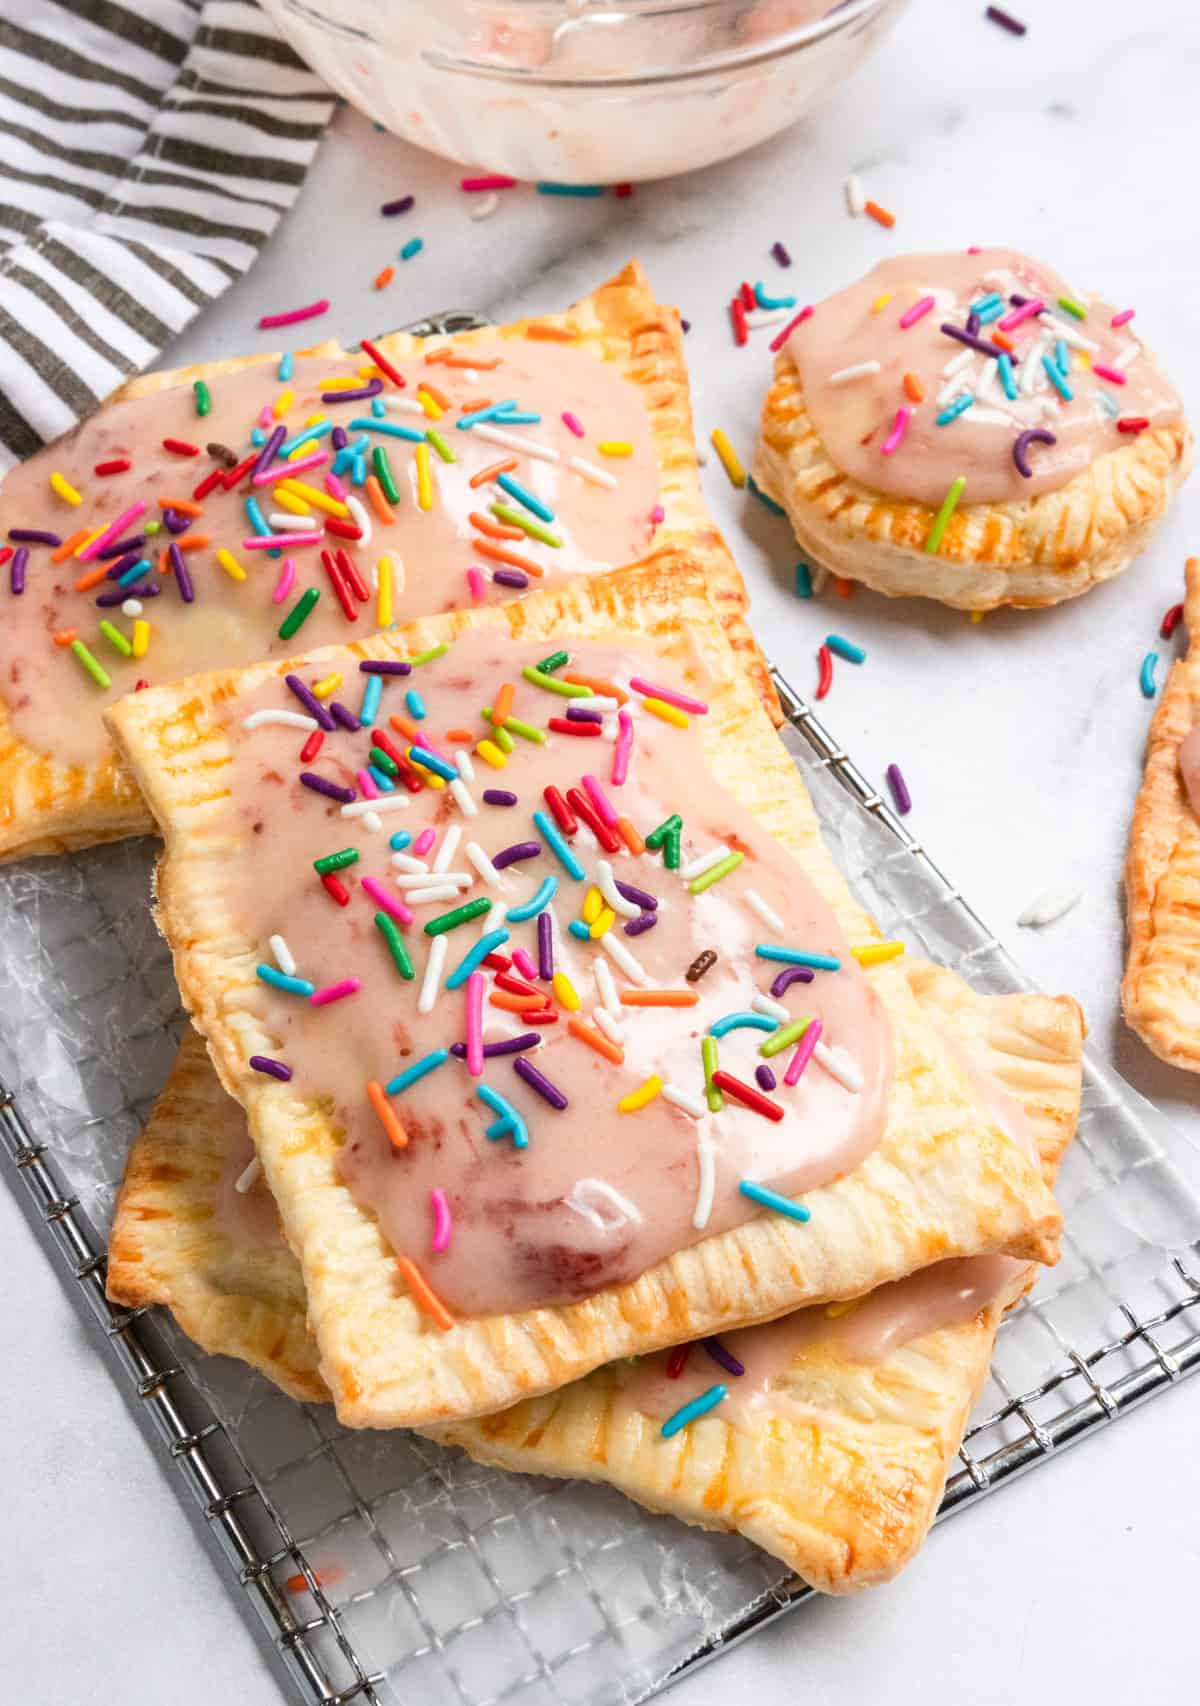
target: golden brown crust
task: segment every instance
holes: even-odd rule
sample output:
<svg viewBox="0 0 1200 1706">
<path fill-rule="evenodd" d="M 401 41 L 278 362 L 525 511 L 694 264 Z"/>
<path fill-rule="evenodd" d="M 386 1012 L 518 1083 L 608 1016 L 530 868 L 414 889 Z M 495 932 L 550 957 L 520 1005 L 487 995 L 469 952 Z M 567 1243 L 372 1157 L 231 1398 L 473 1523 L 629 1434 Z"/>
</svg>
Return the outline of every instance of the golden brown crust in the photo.
<svg viewBox="0 0 1200 1706">
<path fill-rule="evenodd" d="M 705 505 L 698 478 L 689 389 L 678 311 L 657 301 L 641 265 L 633 262 L 568 311 L 447 337 L 421 339 L 400 331 L 375 340 L 384 355 L 400 360 L 445 344 L 458 347 L 505 338 L 543 339 L 556 333 L 614 367 L 639 389 L 644 399 L 660 474 L 660 500 L 666 513 L 657 544 L 695 537 L 702 545 L 722 545 Z M 0 694 L 0 860 L 66 852 L 96 843 L 154 831 L 154 824 L 127 772 L 112 753 L 93 766 L 67 765 L 33 749 L 14 735 Z M 132 380 L 109 399 L 114 404 L 215 378 L 252 366 L 278 364 L 277 351 L 148 373 Z M 347 353 L 333 340 L 326 340 L 299 354 L 338 358 Z M 751 667 L 758 669 L 768 703 L 774 698 L 756 650 L 747 654 Z"/>
<path fill-rule="evenodd" d="M 786 348 L 779 353 L 764 405 L 752 473 L 757 484 L 786 510 L 799 545 L 821 566 L 841 577 L 860 581 L 888 596 L 926 596 L 960 609 L 987 611 L 1004 605 L 1039 608 L 1075 596 L 1124 569 L 1141 551 L 1192 463 L 1192 440 L 1186 421 L 1145 431 L 1097 459 L 1088 470 L 1059 489 L 1019 502 L 959 506 L 935 555 L 923 549 L 936 514 L 928 505 L 889 497 L 843 475 L 832 463 L 808 412 L 796 364 Z"/>
<path fill-rule="evenodd" d="M 1178 749 L 1200 718 L 1200 559 L 1187 562 L 1185 618 L 1190 640 L 1186 657 L 1173 664 L 1149 729 L 1143 782 L 1136 801 L 1125 868 L 1126 915 L 1128 946 L 1121 996 L 1125 1019 L 1148 1046 L 1167 1063 L 1200 1072 L 1200 826 L 1189 804 L 1180 774 Z"/>
<path fill-rule="evenodd" d="M 290 1241 L 301 1259 L 325 1377 L 349 1425 L 417 1425 L 500 1408 L 521 1394 L 551 1389 L 603 1362 L 740 1322 L 769 1318 L 809 1301 L 854 1295 L 944 1255 L 997 1250 L 1053 1261 L 1061 1219 L 1036 1170 L 974 1100 L 964 1073 L 921 1017 L 896 962 L 869 973 L 893 1021 L 896 1061 L 888 1127 L 877 1151 L 853 1174 L 810 1195 L 814 1221 L 805 1228 L 769 1216 L 679 1252 L 628 1285 L 609 1287 L 578 1304 L 460 1322 L 446 1335 L 428 1332 L 395 1272 L 394 1253 L 339 1179 L 339 1136 L 323 1104 L 246 1068 L 251 1053 L 276 1053 L 268 1001 L 253 971 L 258 949 L 230 914 L 238 831 L 226 811 L 227 701 L 290 666 L 277 661 L 124 698 L 108 719 L 166 836 L 157 897 L 185 1005 L 206 1038 L 224 1086 L 242 1102 Z M 325 648 L 309 662 L 345 669 L 362 657 L 410 655 L 481 624 L 505 629 L 519 641 L 646 638 L 683 682 L 705 676 L 704 756 L 711 773 L 789 849 L 832 906 L 851 941 L 877 935 L 824 849 L 812 804 L 728 642 L 711 594 L 723 571 L 720 555 L 674 549 L 615 574 L 576 581 L 512 604 L 423 620 L 348 647 Z"/>
</svg>

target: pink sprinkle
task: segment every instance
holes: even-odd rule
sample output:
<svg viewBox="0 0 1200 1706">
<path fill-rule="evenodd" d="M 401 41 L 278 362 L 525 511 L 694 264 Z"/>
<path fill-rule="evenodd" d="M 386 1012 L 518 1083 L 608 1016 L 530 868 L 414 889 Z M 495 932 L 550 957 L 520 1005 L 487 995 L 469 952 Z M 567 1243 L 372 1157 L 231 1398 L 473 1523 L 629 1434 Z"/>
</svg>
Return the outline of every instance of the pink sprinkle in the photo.
<svg viewBox="0 0 1200 1706">
<path fill-rule="evenodd" d="M 434 1216 L 434 1230 L 431 1249 L 436 1253 L 442 1253 L 449 1245 L 452 1227 L 450 1211 L 444 1191 L 439 1188 L 433 1188 L 430 1193 Z"/>
<path fill-rule="evenodd" d="M 477 603 L 483 603 L 486 597 L 486 589 L 483 575 L 479 567 L 471 567 L 466 572 L 469 590 L 472 600 Z"/>
<path fill-rule="evenodd" d="M 1035 317 L 1045 309 L 1045 300 L 1033 298 L 1016 308 L 998 322 L 998 329 L 1005 332 L 1009 332 L 1029 319 Z"/>
<path fill-rule="evenodd" d="M 369 772 L 365 768 L 356 771 L 356 779 L 364 798 L 376 799 L 380 797 L 380 791 Z"/>
<path fill-rule="evenodd" d="M 797 313 L 791 321 L 787 323 L 769 344 L 770 353 L 777 353 L 783 346 L 792 332 L 801 324 L 814 314 L 814 309 L 812 305 L 807 305 Z"/>
<path fill-rule="evenodd" d="M 661 504 L 655 504 L 650 513 L 650 520 L 652 524 L 656 526 L 661 525 L 665 518 L 665 507 Z"/>
<path fill-rule="evenodd" d="M 316 991 L 309 997 L 312 1006 L 322 1006 L 344 998 L 358 992 L 361 986 L 359 978 L 351 977 Z"/>
<path fill-rule="evenodd" d="M 276 327 L 288 326 L 310 318 L 318 317 L 328 311 L 330 304 L 329 299 L 320 299 L 303 307 L 271 315 L 263 316 L 258 323 L 259 329 L 270 329 Z"/>
<path fill-rule="evenodd" d="M 494 174 L 481 175 L 465 177 L 460 180 L 460 190 L 471 193 L 514 188 L 518 180 L 509 176 Z"/>
<path fill-rule="evenodd" d="M 611 828 L 616 828 L 619 820 L 617 812 L 605 794 L 597 778 L 589 774 L 584 774 L 581 779 L 585 788 L 602 820 Z"/>
<path fill-rule="evenodd" d="M 401 924 L 407 925 L 413 923 L 414 915 L 407 905 L 397 897 L 375 878 L 367 876 L 361 879 L 362 888 L 378 906 Z"/>
<path fill-rule="evenodd" d="M 801 1037 L 784 1074 L 783 1083 L 788 1086 L 795 1085 L 812 1057 L 823 1030 L 823 1025 L 821 1019 L 813 1019 Z"/>
<path fill-rule="evenodd" d="M 630 681 L 630 688 L 648 697 L 657 698 L 686 712 L 699 715 L 706 714 L 709 708 L 707 704 L 675 690 L 658 685 L 640 677 L 632 677 Z"/>
<path fill-rule="evenodd" d="M 414 854 L 418 857 L 424 857 L 432 848 L 437 838 L 436 830 L 432 827 L 427 827 L 418 836 L 413 845 Z"/>
<path fill-rule="evenodd" d="M 1092 372 L 1099 377 L 1114 384 L 1123 385 L 1127 383 L 1127 375 L 1119 369 L 1093 362 Z"/>
<path fill-rule="evenodd" d="M 287 598 L 292 589 L 295 579 L 295 561 L 290 557 L 286 557 L 283 561 L 278 579 L 272 594 L 272 600 L 273 604 L 279 604 Z"/>
<path fill-rule="evenodd" d="M 890 455 L 898 448 L 904 436 L 912 411 L 904 406 L 897 410 L 893 426 L 890 432 L 881 447 L 881 454 Z"/>
<path fill-rule="evenodd" d="M 260 427 L 265 428 L 272 426 L 274 418 L 271 405 L 264 405 L 259 415 L 258 424 Z"/>
<path fill-rule="evenodd" d="M 344 502 L 347 496 L 347 490 L 343 483 L 334 473 L 327 471 L 323 478 L 327 492 L 336 499 Z"/>
<path fill-rule="evenodd" d="M 482 1007 L 485 979 L 483 972 L 475 971 L 467 978 L 466 997 L 466 1060 L 468 1072 L 476 1076 L 481 1075 L 483 1070 Z"/>
<path fill-rule="evenodd" d="M 1121 311 L 1114 315 L 1110 321 L 1111 328 L 1119 328 L 1127 324 L 1134 318 L 1135 310 L 1130 308 Z"/>
<path fill-rule="evenodd" d="M 537 967 L 524 948 L 515 948 L 512 955 L 513 962 L 524 977 L 530 980 L 536 980 L 539 974 Z"/>
<path fill-rule="evenodd" d="M 574 413 L 570 411 L 564 411 L 561 416 L 564 423 L 576 437 L 582 438 L 586 435 L 582 424 Z"/>
<path fill-rule="evenodd" d="M 932 295 L 924 295 L 901 316 L 899 323 L 900 329 L 906 330 L 913 326 L 933 309 L 936 305 L 936 298 Z"/>
<path fill-rule="evenodd" d="M 79 560 L 91 560 L 110 543 L 121 536 L 128 524 L 140 517 L 148 507 L 145 501 L 137 501 L 113 521 L 105 530 L 78 553 Z"/>
<path fill-rule="evenodd" d="M 626 781 L 634 734 L 632 718 L 628 710 L 621 708 L 618 713 L 618 732 L 613 753 L 610 780 L 613 785 L 620 786 Z"/>
<path fill-rule="evenodd" d="M 299 533 L 281 533 L 266 535 L 255 535 L 243 539 L 242 544 L 246 550 L 269 549 L 280 547 L 290 548 L 320 543 L 325 535 L 320 531 Z"/>
<path fill-rule="evenodd" d="M 273 465 L 252 476 L 252 485 L 259 486 L 270 483 L 279 483 L 282 478 L 289 478 L 302 471 L 322 465 L 329 460 L 329 453 L 324 450 L 318 450 L 303 458 L 287 462 L 281 465 Z"/>
</svg>

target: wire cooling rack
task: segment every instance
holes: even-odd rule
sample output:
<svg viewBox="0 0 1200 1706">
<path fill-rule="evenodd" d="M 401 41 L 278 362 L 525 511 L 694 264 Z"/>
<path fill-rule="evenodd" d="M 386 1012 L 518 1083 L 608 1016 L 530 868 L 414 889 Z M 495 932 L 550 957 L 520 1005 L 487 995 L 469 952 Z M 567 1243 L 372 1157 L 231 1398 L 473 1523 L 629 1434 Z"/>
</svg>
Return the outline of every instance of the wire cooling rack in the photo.
<svg viewBox="0 0 1200 1706">
<path fill-rule="evenodd" d="M 16 1189 L 28 1191 L 66 1281 L 78 1288 L 103 1334 L 116 1378 L 131 1384 L 238 1587 L 260 1618 L 296 1697 L 307 1706 L 629 1706 L 804 1601 L 810 1590 L 740 1537 L 710 1535 L 645 1513 L 610 1489 L 503 1474 L 411 1434 L 343 1431 L 328 1407 L 298 1406 L 240 1363 L 203 1356 L 162 1312 L 114 1308 L 104 1297 L 104 1232 L 127 1146 L 165 1079 L 183 1023 L 168 957 L 148 914 L 151 843 L 130 842 L 0 872 L 0 1132 Z M 943 1517 L 1049 1458 L 1200 1367 L 1200 1211 L 1194 1154 L 1150 1106 L 1089 1052 L 1079 1133 L 1059 1180 L 1067 1225 L 1063 1259 L 1001 1330 L 993 1373 L 946 1491 Z M 788 722 L 784 732 L 841 867 L 884 930 L 994 993 L 1028 986 L 990 933 L 802 700 L 775 674 Z"/>
</svg>

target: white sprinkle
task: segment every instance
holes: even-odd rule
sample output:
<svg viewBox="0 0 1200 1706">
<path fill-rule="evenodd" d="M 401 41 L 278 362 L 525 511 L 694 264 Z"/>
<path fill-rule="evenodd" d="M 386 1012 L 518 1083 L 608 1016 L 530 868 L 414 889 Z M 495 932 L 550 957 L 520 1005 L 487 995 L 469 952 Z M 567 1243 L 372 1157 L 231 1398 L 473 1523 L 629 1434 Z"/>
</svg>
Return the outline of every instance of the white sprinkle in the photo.
<svg viewBox="0 0 1200 1706">
<path fill-rule="evenodd" d="M 1020 926 L 1040 928 L 1057 920 L 1075 907 L 1083 897 L 1081 891 L 1061 888 L 1044 891 L 1019 915 L 1017 922 Z"/>
<path fill-rule="evenodd" d="M 356 548 L 364 549 L 370 545 L 373 533 L 373 526 L 365 508 L 360 499 L 348 491 L 344 500 L 356 525 L 362 534 L 362 538 L 356 542 Z"/>
<path fill-rule="evenodd" d="M 822 1067 L 846 1089 L 852 1093 L 860 1093 L 865 1082 L 861 1067 L 841 1049 L 828 1047 L 823 1041 L 818 1041 L 814 1050 L 814 1057 Z"/>
<path fill-rule="evenodd" d="M 973 393 L 974 376 L 970 374 L 964 374 L 951 379 L 936 396 L 935 401 L 936 405 L 939 409 L 944 407 L 956 397 L 964 392 Z"/>
<path fill-rule="evenodd" d="M 695 451 L 697 466 L 703 468 L 708 466 L 710 459 L 707 449 L 701 444 L 697 443 Z"/>
<path fill-rule="evenodd" d="M 461 748 L 456 748 L 452 755 L 455 766 L 462 780 L 469 783 L 475 780 L 475 768 L 469 751 Z"/>
<path fill-rule="evenodd" d="M 1142 353 L 1141 346 L 1135 342 L 1130 342 L 1121 350 L 1117 354 L 1113 359 L 1112 365 L 1118 370 L 1123 371 L 1128 368 L 1137 357 Z"/>
<path fill-rule="evenodd" d="M 447 956 L 449 943 L 447 934 L 434 937 L 431 945 L 423 978 L 418 1003 L 418 1012 L 423 1015 L 431 1012 L 436 1001 Z"/>
<path fill-rule="evenodd" d="M 472 221 L 479 221 L 493 216 L 499 207 L 499 199 L 496 193 L 489 192 L 478 199 L 471 209 L 469 216 Z"/>
<path fill-rule="evenodd" d="M 382 397 L 385 408 L 394 413 L 401 413 L 418 416 L 425 417 L 425 412 L 421 405 L 413 399 L 399 396 L 389 393 Z"/>
<path fill-rule="evenodd" d="M 623 1226 L 641 1224 L 642 1217 L 638 1208 L 606 1181 L 594 1177 L 578 1180 L 570 1193 L 563 1200 L 565 1204 L 586 1219 L 600 1232 L 609 1233 Z M 602 1210 L 610 1211 L 607 1215 Z"/>
<path fill-rule="evenodd" d="M 1081 349 L 1093 354 L 1098 353 L 1100 348 L 1099 344 L 1083 335 L 1075 329 L 1074 325 L 1065 323 L 1066 311 L 1055 309 L 1054 335 L 1070 347 Z"/>
<path fill-rule="evenodd" d="M 647 974 L 636 958 L 614 934 L 611 929 L 599 938 L 600 946 L 634 984 L 644 986 L 647 982 Z"/>
<path fill-rule="evenodd" d="M 256 1154 L 235 1181 L 235 1191 L 242 1194 L 247 1193 L 257 1181 L 262 1172 L 261 1163 Z"/>
<path fill-rule="evenodd" d="M 983 372 L 981 380 L 976 385 L 975 393 L 977 402 L 985 402 L 991 400 L 997 389 L 999 381 L 999 374 L 998 363 L 989 359 L 983 362 Z M 978 411 L 976 411 L 976 420 L 978 420 Z"/>
<path fill-rule="evenodd" d="M 124 601 L 121 606 L 122 613 L 127 617 L 135 618 L 141 616 L 144 608 L 141 601 L 133 597 Z"/>
<path fill-rule="evenodd" d="M 605 470 L 601 469 L 580 456 L 573 455 L 568 458 L 568 466 L 587 480 L 596 485 L 609 489 L 616 489 L 618 484 L 617 479 Z"/>
<path fill-rule="evenodd" d="M 1007 292 L 1011 282 L 1011 275 L 1006 269 L 994 268 L 989 270 L 982 275 L 982 282 L 991 286 L 997 290 Z"/>
<path fill-rule="evenodd" d="M 458 901 L 461 897 L 459 888 L 451 883 L 424 888 L 408 890 L 404 898 L 410 905 L 439 904 L 448 901 Z"/>
<path fill-rule="evenodd" d="M 380 832 L 384 827 L 382 819 L 376 811 L 371 810 L 364 813 L 362 819 L 364 826 L 369 832 Z"/>
<path fill-rule="evenodd" d="M 698 1179 L 697 1197 L 692 1224 L 695 1229 L 700 1230 L 706 1227 L 712 1210 L 715 1187 L 715 1151 L 711 1141 L 700 1136 L 697 1143 Z"/>
<path fill-rule="evenodd" d="M 944 364 L 942 374 L 944 378 L 950 378 L 964 370 L 975 359 L 976 353 L 972 348 L 964 348 Z"/>
<path fill-rule="evenodd" d="M 481 423 L 469 429 L 475 438 L 526 454 L 536 459 L 557 464 L 562 460 L 560 453 L 555 448 L 493 426 L 489 423 Z"/>
<path fill-rule="evenodd" d="M 792 316 L 795 310 L 784 308 L 751 310 L 745 313 L 744 320 L 748 329 L 760 329 L 777 323 Z"/>
<path fill-rule="evenodd" d="M 743 894 L 743 899 L 752 912 L 772 930 L 778 934 L 782 934 L 786 927 L 784 922 L 780 917 L 761 897 L 755 890 L 747 888 Z"/>
<path fill-rule="evenodd" d="M 603 897 L 614 912 L 621 916 L 632 918 L 640 916 L 641 908 L 621 894 L 616 885 L 616 881 L 611 864 L 605 860 L 597 860 L 596 869 L 596 883 Z"/>
<path fill-rule="evenodd" d="M 391 857 L 391 863 L 394 868 L 404 872 L 428 874 L 429 868 L 425 861 L 414 856 L 401 852 L 394 852 Z M 371 802 L 375 805 L 381 802 Z"/>
<path fill-rule="evenodd" d="M 463 833 L 460 826 L 455 825 L 447 828 L 431 868 L 434 873 L 446 872 L 457 849 Z"/>
<path fill-rule="evenodd" d="M 501 874 L 495 867 L 487 854 L 477 842 L 471 841 L 466 843 L 464 850 L 468 859 L 485 882 L 492 886 L 500 886 Z"/>
<path fill-rule="evenodd" d="M 789 1009 L 782 1003 L 767 995 L 756 991 L 751 1000 L 751 1007 L 756 1011 L 784 1022 L 790 1021 L 791 1017 Z"/>
<path fill-rule="evenodd" d="M 848 211 L 852 217 L 860 217 L 865 211 L 866 198 L 859 177 L 855 174 L 850 174 L 845 181 L 845 193 Z"/>
<path fill-rule="evenodd" d="M 593 972 L 603 1007 L 614 1021 L 621 1018 L 622 1012 L 613 976 L 608 966 L 603 960 L 596 958 L 593 962 Z"/>
<path fill-rule="evenodd" d="M 298 522 L 301 518 L 294 514 L 283 512 L 272 512 L 266 517 L 269 527 L 277 531 L 296 531 Z"/>
<path fill-rule="evenodd" d="M 365 817 L 369 814 L 377 815 L 408 807 L 410 802 L 407 793 L 397 792 L 389 795 L 354 801 L 340 807 L 340 815 L 345 818 Z"/>
<path fill-rule="evenodd" d="M 482 914 L 479 921 L 479 935 L 482 936 L 504 924 L 508 913 L 507 905 L 502 902 L 497 902 L 489 912 Z"/>
<path fill-rule="evenodd" d="M 449 791 L 465 817 L 469 819 L 477 818 L 479 814 L 478 806 L 465 783 L 460 776 L 451 780 L 448 785 Z"/>
<path fill-rule="evenodd" d="M 681 879 L 689 882 L 702 875 L 730 854 L 730 848 L 726 845 L 721 844 L 691 860 L 679 870 L 678 874 Z"/>
<path fill-rule="evenodd" d="M 593 1008 L 592 1016 L 599 1029 L 608 1039 L 618 1045 L 623 1044 L 624 1038 L 619 1025 L 609 1013 L 602 1007 Z"/>
<path fill-rule="evenodd" d="M 591 710 L 602 713 L 618 711 L 619 707 L 619 701 L 611 696 L 597 695 L 589 695 L 572 699 L 571 703 L 575 708 L 583 710 Z"/>
<path fill-rule="evenodd" d="M 881 372 L 881 362 L 874 360 L 868 360 L 836 371 L 829 376 L 828 382 L 831 386 L 838 387 Z"/>
<path fill-rule="evenodd" d="M 266 709 L 251 713 L 243 721 L 243 728 L 252 729 L 266 725 L 278 725 L 312 731 L 318 726 L 314 719 L 304 714 L 286 710 Z"/>
<path fill-rule="evenodd" d="M 707 1110 L 703 1099 L 682 1090 L 671 1084 L 664 1084 L 661 1093 L 664 1099 L 696 1119 L 703 1118 Z"/>
<path fill-rule="evenodd" d="M 430 875 L 418 874 L 397 874 L 393 876 L 393 884 L 402 891 L 421 894 L 427 891 L 440 893 L 447 888 L 451 894 L 457 886 L 466 887 L 475 881 L 473 874 L 459 871 L 448 871 L 439 875 L 438 880 L 434 883 Z"/>
<path fill-rule="evenodd" d="M 297 963 L 285 939 L 279 934 L 274 934 L 269 939 L 269 947 L 280 971 L 291 978 L 297 974 Z"/>
</svg>

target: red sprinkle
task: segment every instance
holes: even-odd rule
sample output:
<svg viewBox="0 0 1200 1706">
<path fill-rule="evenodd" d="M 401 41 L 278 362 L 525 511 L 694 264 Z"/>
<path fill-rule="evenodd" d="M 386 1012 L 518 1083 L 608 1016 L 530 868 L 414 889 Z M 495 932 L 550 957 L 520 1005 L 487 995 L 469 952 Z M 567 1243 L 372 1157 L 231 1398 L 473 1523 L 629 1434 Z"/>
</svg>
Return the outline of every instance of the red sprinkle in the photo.
<svg viewBox="0 0 1200 1706">
<path fill-rule="evenodd" d="M 785 1110 L 781 1104 L 773 1101 L 755 1088 L 745 1083 L 723 1070 L 719 1069 L 712 1073 L 712 1084 L 761 1115 L 777 1122 L 783 1119 Z"/>
<path fill-rule="evenodd" d="M 538 996 L 540 999 L 544 992 L 540 991 L 534 986 L 505 969 L 497 974 L 495 981 L 497 987 L 511 994 L 525 996 Z"/>
<path fill-rule="evenodd" d="M 353 560 L 344 549 L 339 549 L 335 554 L 338 566 L 360 603 L 367 603 L 370 598 L 370 591 Z"/>
<path fill-rule="evenodd" d="M 118 457 L 95 464 L 93 471 L 96 476 L 110 476 L 128 471 L 132 465 L 131 460 L 126 457 Z"/>
<path fill-rule="evenodd" d="M 259 452 L 254 451 L 243 462 L 221 472 L 220 476 L 221 483 L 226 491 L 232 490 L 252 469 L 257 463 Z"/>
<path fill-rule="evenodd" d="M 618 198 L 625 199 L 633 196 L 634 192 L 633 184 L 627 182 L 624 182 L 614 185 L 614 193 Z"/>
<path fill-rule="evenodd" d="M 0 567 L 4 566 L 10 559 L 14 555 L 14 551 L 12 547 L 5 546 L 0 549 Z"/>
<path fill-rule="evenodd" d="M 622 844 L 618 836 L 598 814 L 591 801 L 580 789 L 573 788 L 567 790 L 566 799 L 570 806 L 592 831 L 606 852 L 618 852 Z"/>
<path fill-rule="evenodd" d="M 150 685 L 147 679 L 143 678 L 139 678 L 135 683 L 134 691 L 141 691 L 147 689 Z"/>
<path fill-rule="evenodd" d="M 1136 434 L 1146 429 L 1150 425 L 1148 417 L 1142 416 L 1138 417 L 1121 417 L 1116 421 L 1118 431 L 1128 434 Z"/>
<path fill-rule="evenodd" d="M 162 440 L 162 444 L 165 449 L 176 454 L 192 457 L 200 454 L 200 447 L 187 441 L 167 437 Z"/>
<path fill-rule="evenodd" d="M 331 873 L 324 873 L 320 878 L 322 885 L 339 906 L 345 907 L 349 904 L 350 896 L 344 885 Z"/>
<path fill-rule="evenodd" d="M 769 347 L 770 353 L 776 353 L 781 349 L 793 330 L 813 315 L 814 309 L 812 305 L 805 305 L 781 330 L 771 341 Z"/>
<path fill-rule="evenodd" d="M 510 957 L 498 951 L 492 951 L 484 957 L 482 964 L 497 971 L 507 971 L 513 962 Z"/>
<path fill-rule="evenodd" d="M 301 749 L 300 756 L 301 763 L 309 764 L 313 760 L 319 751 L 324 741 L 324 732 L 318 728 L 311 733 Z"/>
<path fill-rule="evenodd" d="M 740 298 L 736 297 L 731 300 L 729 310 L 736 345 L 740 347 L 745 345 L 748 340 L 748 331 L 746 323 L 745 309 Z"/>
<path fill-rule="evenodd" d="M 745 309 L 752 310 L 758 305 L 753 289 L 747 282 L 743 281 L 740 287 L 740 294 L 742 303 Z"/>
<path fill-rule="evenodd" d="M 670 1379 L 677 1379 L 682 1375 L 692 1348 L 690 1342 L 674 1347 L 670 1353 L 665 1370 L 666 1377 Z"/>
<path fill-rule="evenodd" d="M 583 738 L 594 738 L 602 735 L 602 726 L 596 723 L 551 717 L 548 721 L 548 727 L 553 731 Z"/>
<path fill-rule="evenodd" d="M 1184 613 L 1184 607 L 1183 603 L 1177 603 L 1168 609 L 1163 616 L 1160 627 L 1160 634 L 1164 639 L 1170 638 L 1181 621 Z"/>
<path fill-rule="evenodd" d="M 352 521 L 334 516 L 326 517 L 324 526 L 327 532 L 341 538 L 353 541 L 359 541 L 362 537 L 361 529 Z"/>
<path fill-rule="evenodd" d="M 819 700 L 824 698 L 829 692 L 833 679 L 833 657 L 828 645 L 822 644 L 818 650 L 819 677 L 815 697 Z"/>
<path fill-rule="evenodd" d="M 578 829 L 578 823 L 558 788 L 551 785 L 543 789 L 543 796 L 560 829 L 569 837 L 574 835 Z"/>
<path fill-rule="evenodd" d="M 218 467 L 209 472 L 193 490 L 192 496 L 194 500 L 201 501 L 211 494 L 212 492 L 222 481 L 223 470 Z"/>
<path fill-rule="evenodd" d="M 350 621 L 357 621 L 358 611 L 353 601 L 350 590 L 332 553 L 324 549 L 321 553 L 321 560 L 331 584 L 346 617 Z"/>
<path fill-rule="evenodd" d="M 383 357 L 374 343 L 365 338 L 360 338 L 360 347 L 388 379 L 400 389 L 406 388 L 406 380 L 387 359 Z"/>
<path fill-rule="evenodd" d="M 544 1025 L 558 1022 L 558 1014 L 551 1009 L 547 1008 L 540 1010 L 531 1010 L 522 1012 L 520 1016 L 520 1023 L 531 1025 Z"/>
</svg>

